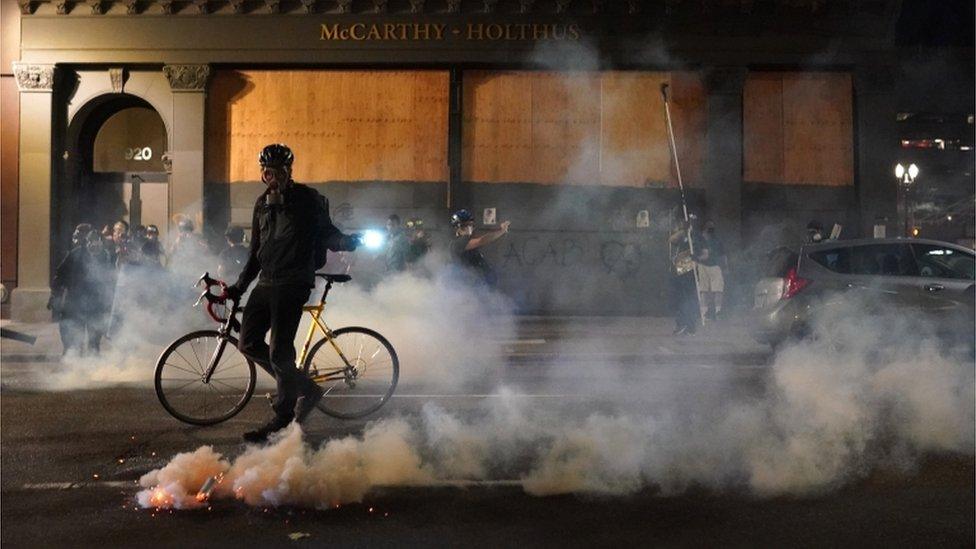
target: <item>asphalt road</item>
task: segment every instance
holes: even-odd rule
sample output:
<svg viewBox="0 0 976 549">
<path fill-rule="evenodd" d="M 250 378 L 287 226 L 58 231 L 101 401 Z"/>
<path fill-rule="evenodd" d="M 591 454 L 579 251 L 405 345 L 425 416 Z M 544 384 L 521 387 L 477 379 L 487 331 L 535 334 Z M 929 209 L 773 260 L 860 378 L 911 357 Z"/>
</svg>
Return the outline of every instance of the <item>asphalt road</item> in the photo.
<svg viewBox="0 0 976 549">
<path fill-rule="evenodd" d="M 38 390 L 38 377 L 61 367 L 46 356 L 57 352 L 43 340 L 39 349 L 5 344 L 0 393 L 0 519 L 0 543 L 10 547 L 63 546 L 281 546 L 299 544 L 342 546 L 737 546 L 974 546 L 974 461 L 972 455 L 941 453 L 923 456 L 912 470 L 876 466 L 843 487 L 816 495 L 764 498 L 738 490 L 689 489 L 677 494 L 664 494 L 654 484 L 624 496 L 581 494 L 534 497 L 512 482 L 472 483 L 464 486 L 382 487 L 369 492 L 363 501 L 324 511 L 292 507 L 251 507 L 234 500 L 216 500 L 206 511 L 155 511 L 138 508 L 134 500 L 139 476 L 166 463 L 175 454 L 207 445 L 230 457 L 241 453 L 240 433 L 268 419 L 267 401 L 256 397 L 239 416 L 220 426 L 201 428 L 184 425 L 164 414 L 147 382 L 65 391 Z M 651 404 L 641 409 L 650 415 L 698 403 L 754 398 L 764 395 L 769 365 L 768 351 L 745 341 L 735 330 L 715 331 L 697 338 L 671 339 L 666 323 L 613 319 L 535 320 L 523 321 L 516 340 L 504 343 L 508 362 L 490 378 L 469 380 L 463 387 L 432 387 L 407 378 L 378 417 L 416 418 L 425 404 L 433 401 L 456 417 L 472 417 L 497 397 L 498 375 L 528 409 L 546 409 L 570 416 L 626 408 L 629 398 Z M 363 432 L 366 420 L 340 422 L 316 415 L 307 430 L 312 444 Z M 595 330 L 617 343 L 596 348 L 574 337 Z M 641 346 L 627 346 L 639 335 Z M 595 366 L 612 362 L 613 370 Z"/>
</svg>

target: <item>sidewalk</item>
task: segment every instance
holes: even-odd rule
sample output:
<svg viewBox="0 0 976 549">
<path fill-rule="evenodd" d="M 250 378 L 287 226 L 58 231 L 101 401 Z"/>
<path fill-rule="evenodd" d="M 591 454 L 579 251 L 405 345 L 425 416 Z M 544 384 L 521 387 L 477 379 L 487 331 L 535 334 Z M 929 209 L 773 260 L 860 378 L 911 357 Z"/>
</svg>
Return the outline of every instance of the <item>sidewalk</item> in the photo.
<svg viewBox="0 0 976 549">
<path fill-rule="evenodd" d="M 53 322 L 41 323 L 22 323 L 9 320 L 0 320 L 0 326 L 38 338 L 33 345 L 23 342 L 4 338 L 0 339 L 0 357 L 2 361 L 21 362 L 38 362 L 59 360 L 62 353 L 62 347 L 57 323 Z"/>
</svg>

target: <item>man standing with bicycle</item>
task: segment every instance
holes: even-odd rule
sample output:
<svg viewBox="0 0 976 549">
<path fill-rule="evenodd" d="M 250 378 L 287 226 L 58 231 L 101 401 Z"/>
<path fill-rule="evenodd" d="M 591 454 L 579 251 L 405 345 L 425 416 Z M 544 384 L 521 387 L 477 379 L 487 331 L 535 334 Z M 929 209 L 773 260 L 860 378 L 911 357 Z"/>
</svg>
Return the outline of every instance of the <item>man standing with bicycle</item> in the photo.
<svg viewBox="0 0 976 549">
<path fill-rule="evenodd" d="M 286 145 L 274 144 L 265 147 L 260 154 L 261 177 L 268 189 L 257 199 L 252 216 L 252 233 L 249 256 L 236 283 L 227 287 L 226 296 L 237 301 L 257 277 L 258 281 L 245 306 L 241 325 L 239 349 L 246 356 L 274 376 L 277 382 L 277 396 L 273 406 L 275 417 L 263 427 L 243 434 L 246 442 L 265 442 L 269 435 L 285 427 L 294 420 L 302 423 L 322 397 L 322 390 L 296 367 L 294 341 L 304 306 L 314 285 L 315 271 L 325 264 L 326 251 L 354 251 L 359 243 L 359 235 L 345 235 L 331 223 L 327 200 L 312 188 L 293 182 L 291 178 L 294 155 Z M 270 344 L 265 343 L 265 336 L 270 329 Z"/>
</svg>

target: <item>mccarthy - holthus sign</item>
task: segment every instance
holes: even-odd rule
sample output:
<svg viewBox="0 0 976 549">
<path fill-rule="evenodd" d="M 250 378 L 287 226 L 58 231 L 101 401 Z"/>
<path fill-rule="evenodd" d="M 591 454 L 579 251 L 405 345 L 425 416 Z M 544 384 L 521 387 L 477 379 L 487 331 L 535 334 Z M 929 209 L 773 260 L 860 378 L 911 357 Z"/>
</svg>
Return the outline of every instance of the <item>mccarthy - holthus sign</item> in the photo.
<svg viewBox="0 0 976 549">
<path fill-rule="evenodd" d="M 581 37 L 580 27 L 574 23 L 475 23 L 453 24 L 427 23 L 322 23 L 320 33 L 320 41 L 441 41 L 450 40 L 473 41 L 578 41 Z"/>
</svg>

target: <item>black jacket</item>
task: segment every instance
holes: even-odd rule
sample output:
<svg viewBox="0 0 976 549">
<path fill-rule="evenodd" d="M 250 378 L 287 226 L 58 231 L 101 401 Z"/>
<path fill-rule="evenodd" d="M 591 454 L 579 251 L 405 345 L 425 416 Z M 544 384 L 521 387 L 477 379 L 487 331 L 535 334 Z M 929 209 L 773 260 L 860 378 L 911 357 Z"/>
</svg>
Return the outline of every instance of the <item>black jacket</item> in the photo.
<svg viewBox="0 0 976 549">
<path fill-rule="evenodd" d="M 293 183 L 283 193 L 283 205 L 268 206 L 266 202 L 267 191 L 258 197 L 254 208 L 249 256 L 235 286 L 244 291 L 259 274 L 258 285 L 297 285 L 314 286 L 314 272 L 324 264 L 324 250 L 341 251 L 354 249 L 351 239 L 332 224 L 326 199 L 315 190 L 307 186 Z"/>
</svg>

